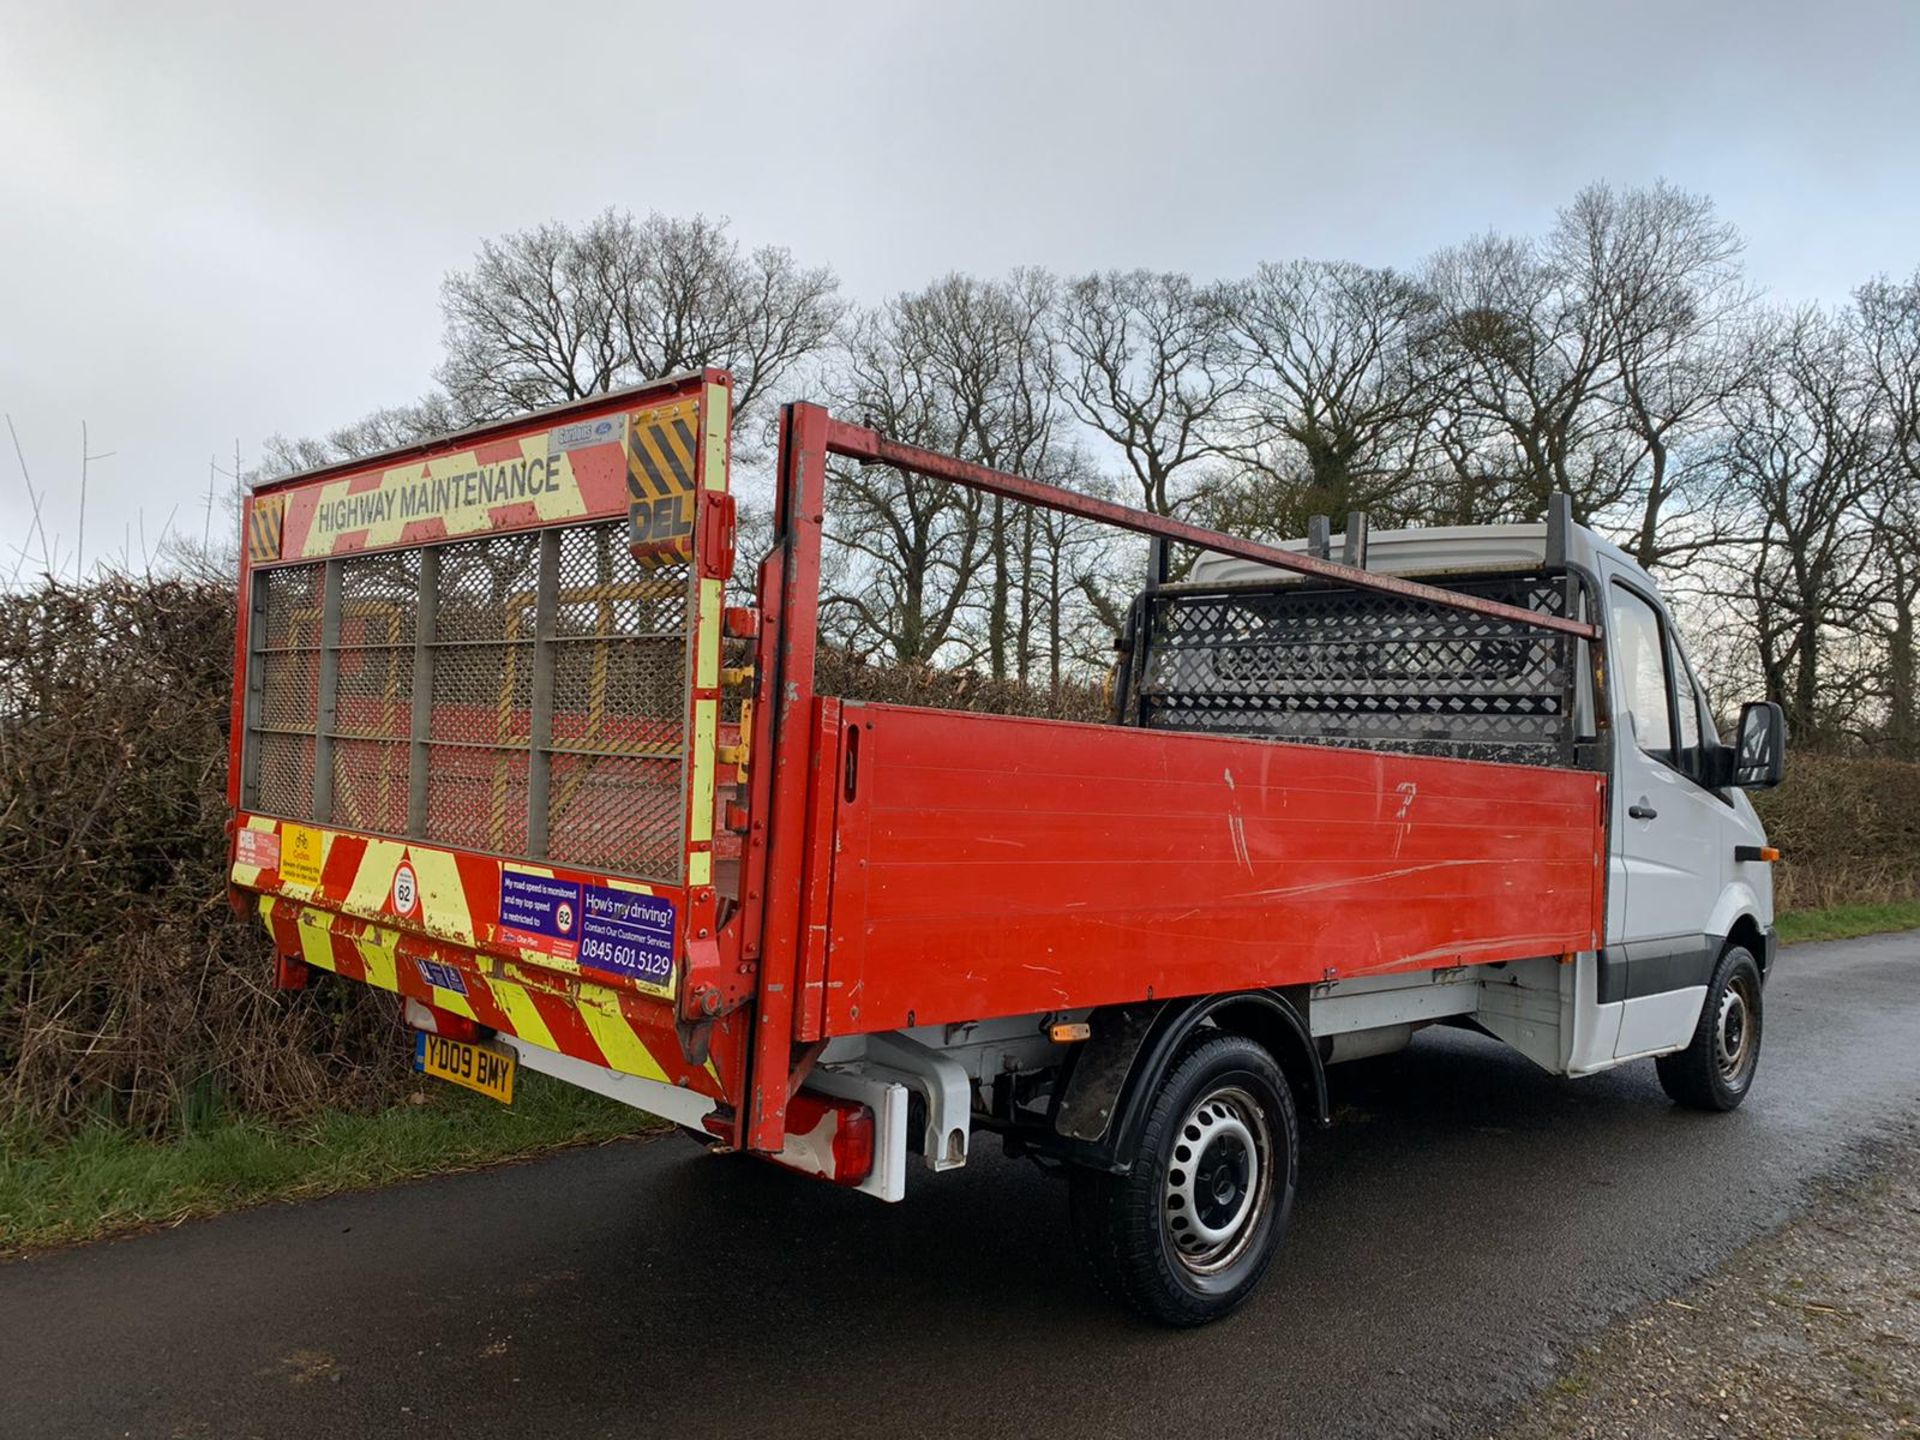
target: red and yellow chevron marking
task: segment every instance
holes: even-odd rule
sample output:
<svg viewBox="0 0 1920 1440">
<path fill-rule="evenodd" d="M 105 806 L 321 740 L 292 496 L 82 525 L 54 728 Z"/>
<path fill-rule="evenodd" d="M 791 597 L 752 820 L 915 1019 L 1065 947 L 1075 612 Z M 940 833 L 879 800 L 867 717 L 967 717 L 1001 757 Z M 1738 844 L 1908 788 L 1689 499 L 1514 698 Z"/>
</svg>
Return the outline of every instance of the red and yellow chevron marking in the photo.
<svg viewBox="0 0 1920 1440">
<path fill-rule="evenodd" d="M 255 496 L 250 502 L 248 510 L 247 541 L 247 558 L 252 564 L 268 563 L 280 560 L 284 519 L 284 497 L 279 495 Z"/>
<path fill-rule="evenodd" d="M 637 977 L 599 972 L 562 953 L 530 949 L 500 934 L 500 897 L 502 870 L 664 897 L 674 904 L 684 926 L 689 919 L 684 891 L 588 872 L 434 848 L 415 842 L 349 833 L 252 814 L 243 820 L 230 876 L 234 886 L 306 905 L 317 914 L 332 914 L 468 952 L 466 964 L 508 960 L 559 974 L 556 983 L 587 982 L 668 1000 L 674 995 L 673 978 L 656 985 Z M 415 903 L 411 913 L 396 912 L 393 885 L 403 863 L 414 877 Z"/>
<path fill-rule="evenodd" d="M 722 1100 L 732 1100 L 722 1073 L 738 1074 L 739 1043 L 729 1022 L 716 1026 L 712 1058 L 697 1067 L 684 1059 L 668 1010 L 654 1001 L 589 981 L 567 981 L 533 968 L 495 962 L 484 971 L 485 957 L 402 931 L 270 894 L 260 894 L 257 905 L 277 948 L 315 967 L 412 998 L 493 1029 L 610 1070 L 686 1087 Z"/>
</svg>

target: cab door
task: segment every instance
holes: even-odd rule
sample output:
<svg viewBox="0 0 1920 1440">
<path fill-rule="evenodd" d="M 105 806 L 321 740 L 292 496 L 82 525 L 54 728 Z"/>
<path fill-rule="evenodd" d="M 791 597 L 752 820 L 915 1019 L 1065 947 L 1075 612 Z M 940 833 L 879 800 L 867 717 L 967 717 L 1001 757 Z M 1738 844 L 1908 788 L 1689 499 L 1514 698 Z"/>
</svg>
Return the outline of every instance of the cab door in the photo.
<svg viewBox="0 0 1920 1440">
<path fill-rule="evenodd" d="M 1705 926 L 1724 882 L 1727 802 L 1695 778 L 1704 775 L 1703 708 L 1665 611 L 1636 570 L 1604 562 L 1614 748 L 1608 935 L 1599 970 L 1599 1002 L 1623 1002 L 1615 1056 L 1621 1058 L 1682 1046 L 1692 1035 L 1713 961 Z"/>
</svg>

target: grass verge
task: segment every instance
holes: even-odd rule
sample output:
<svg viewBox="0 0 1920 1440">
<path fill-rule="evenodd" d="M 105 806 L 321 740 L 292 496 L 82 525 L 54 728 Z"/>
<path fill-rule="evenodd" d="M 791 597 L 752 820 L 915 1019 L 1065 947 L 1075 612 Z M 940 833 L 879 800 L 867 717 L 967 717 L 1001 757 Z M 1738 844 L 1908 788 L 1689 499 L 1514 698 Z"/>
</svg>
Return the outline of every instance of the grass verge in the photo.
<svg viewBox="0 0 1920 1440">
<path fill-rule="evenodd" d="M 1781 912 L 1776 918 L 1776 930 L 1782 943 L 1843 939 L 1920 927 L 1920 901 L 1841 905 L 1817 909 Z"/>
<path fill-rule="evenodd" d="M 217 1123 L 177 1141 L 153 1144 L 104 1126 L 55 1144 L 27 1135 L 0 1136 L 0 1255 L 82 1241 L 269 1201 L 311 1197 L 513 1160 L 571 1145 L 598 1143 L 643 1132 L 650 1122 L 632 1108 L 522 1070 L 511 1108 L 438 1082 L 425 1081 L 420 1102 L 366 1115 L 331 1113 L 308 1125 L 289 1129 L 236 1120 Z"/>
</svg>

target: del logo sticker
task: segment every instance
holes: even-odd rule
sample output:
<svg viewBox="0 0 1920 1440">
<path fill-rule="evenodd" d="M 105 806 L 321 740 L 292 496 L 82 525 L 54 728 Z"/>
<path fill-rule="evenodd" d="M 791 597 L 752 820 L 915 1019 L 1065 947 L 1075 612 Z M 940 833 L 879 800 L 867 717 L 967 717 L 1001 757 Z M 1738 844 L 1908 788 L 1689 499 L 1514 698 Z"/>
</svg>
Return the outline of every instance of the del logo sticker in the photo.
<svg viewBox="0 0 1920 1440">
<path fill-rule="evenodd" d="M 236 832 L 235 864 L 255 867 L 262 870 L 278 869 L 281 859 L 281 843 L 278 835 L 273 832 L 244 827 Z"/>
<path fill-rule="evenodd" d="M 392 884 L 391 901 L 393 910 L 399 915 L 410 916 L 415 912 L 419 898 L 416 876 L 409 863 L 403 861 L 396 870 Z"/>
</svg>

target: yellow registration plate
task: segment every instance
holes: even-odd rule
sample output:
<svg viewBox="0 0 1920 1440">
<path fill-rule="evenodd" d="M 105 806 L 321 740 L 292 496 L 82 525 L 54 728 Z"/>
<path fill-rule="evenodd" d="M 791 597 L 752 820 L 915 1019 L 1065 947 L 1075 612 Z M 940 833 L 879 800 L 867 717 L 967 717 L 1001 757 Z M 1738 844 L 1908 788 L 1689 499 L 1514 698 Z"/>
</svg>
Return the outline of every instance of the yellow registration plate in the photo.
<svg viewBox="0 0 1920 1440">
<path fill-rule="evenodd" d="M 476 1091 L 504 1103 L 512 1103 L 516 1058 L 512 1053 L 502 1048 L 460 1041 L 423 1031 L 416 1035 L 415 1069 Z"/>
</svg>

